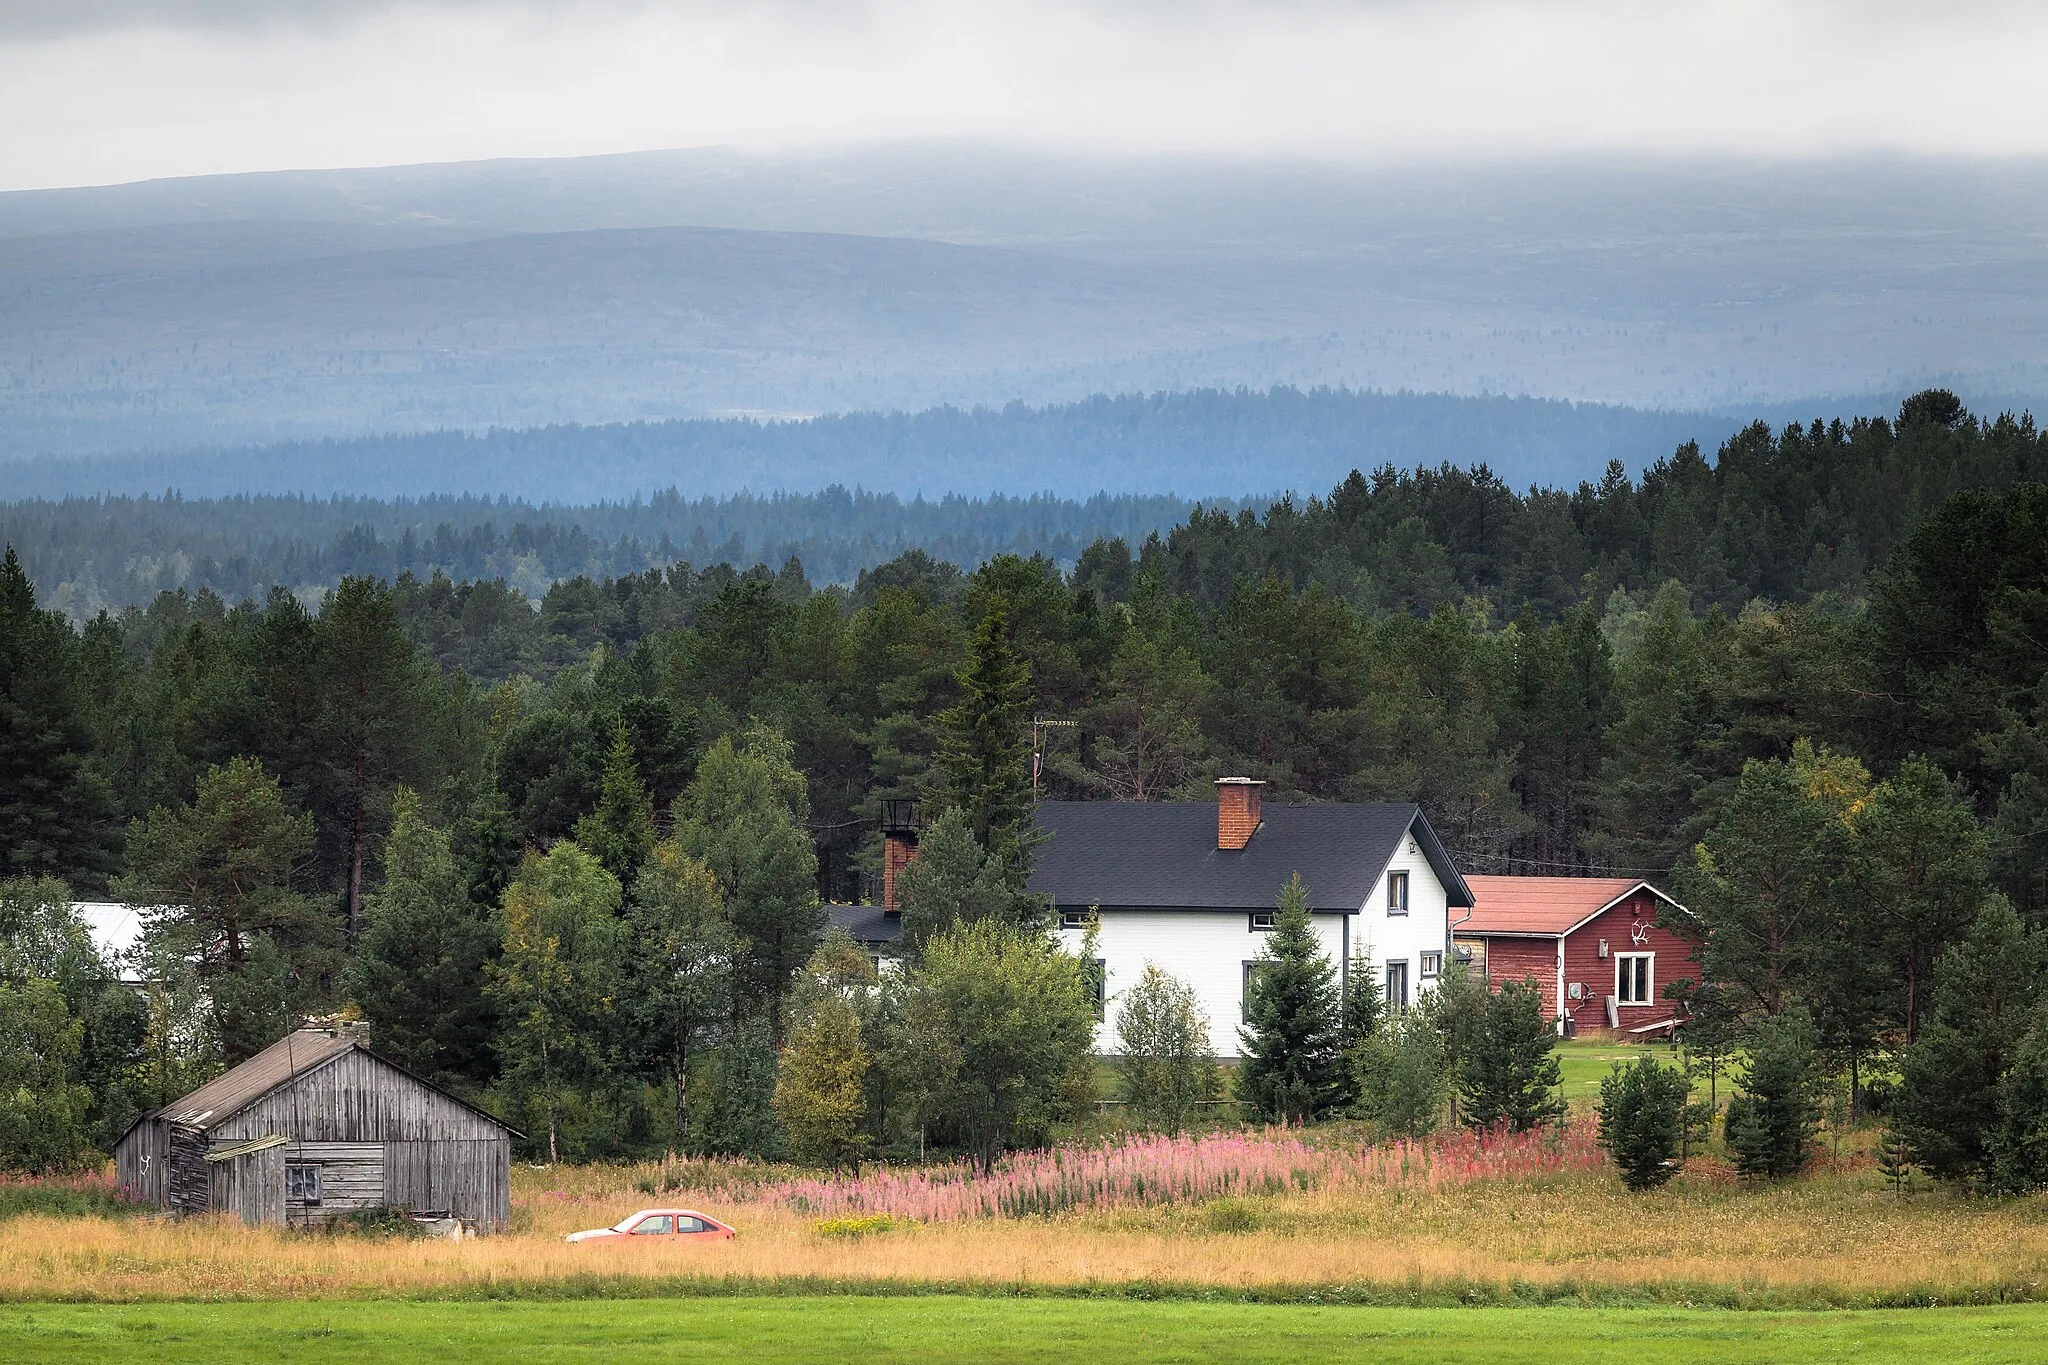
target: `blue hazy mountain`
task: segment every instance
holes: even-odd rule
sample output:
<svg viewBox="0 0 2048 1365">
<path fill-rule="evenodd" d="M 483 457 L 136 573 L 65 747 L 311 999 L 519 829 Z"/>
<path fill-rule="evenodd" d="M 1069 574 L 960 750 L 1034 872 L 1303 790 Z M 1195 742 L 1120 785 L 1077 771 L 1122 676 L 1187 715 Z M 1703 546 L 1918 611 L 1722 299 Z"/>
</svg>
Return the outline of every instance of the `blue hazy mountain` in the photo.
<svg viewBox="0 0 2048 1365">
<path fill-rule="evenodd" d="M 1610 453 L 1636 467 L 1715 424 L 1669 412 L 1793 416 L 1887 410 L 1905 391 L 1946 383 L 1982 411 L 2032 403 L 2048 386 L 2048 170 L 2037 164 L 1866 160 L 1741 166 L 1577 162 L 1393 169 L 1214 161 L 1049 159 L 963 147 L 904 147 L 813 156 L 748 157 L 720 151 L 221 177 L 0 195 L 0 456 L 8 489 L 76 487 L 49 459 L 155 452 L 202 482 L 230 465 L 180 451 L 265 446 L 263 487 L 330 488 L 405 447 L 371 443 L 324 467 L 321 442 L 454 429 L 654 424 L 705 493 L 742 458 L 746 487 L 1063 488 L 1084 458 L 1034 484 L 967 457 L 857 449 L 816 438 L 658 425 L 678 420 L 1065 404 L 1097 394 L 1295 386 L 1571 400 L 1606 431 L 1620 408 L 1665 410 L 1618 436 L 1559 438 L 1559 410 L 1539 404 L 1471 409 L 1450 446 L 1403 437 L 1396 406 L 1359 407 L 1358 420 L 1395 423 L 1350 439 L 1367 456 L 1488 459 L 1519 479 L 1592 476 Z M 1327 465 L 1307 456 L 1252 483 L 1197 484 L 1214 463 L 1116 470 L 1116 485 L 1203 494 L 1327 483 Z M 609 464 L 629 439 L 602 435 L 557 462 L 561 485 L 516 487 L 536 498 L 651 485 Z"/>
</svg>

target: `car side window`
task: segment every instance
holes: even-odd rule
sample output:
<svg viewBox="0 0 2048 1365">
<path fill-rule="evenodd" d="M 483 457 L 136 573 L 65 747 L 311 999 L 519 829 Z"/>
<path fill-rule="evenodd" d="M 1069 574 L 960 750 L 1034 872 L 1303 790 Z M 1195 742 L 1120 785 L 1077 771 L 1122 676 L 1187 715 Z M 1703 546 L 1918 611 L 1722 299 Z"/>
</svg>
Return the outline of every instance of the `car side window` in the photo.
<svg viewBox="0 0 2048 1365">
<path fill-rule="evenodd" d="M 662 1235 L 672 1233 L 674 1220 L 671 1216 L 663 1215 L 643 1219 L 630 1230 L 633 1235 Z"/>
<path fill-rule="evenodd" d="M 699 1218 L 684 1216 L 676 1219 L 676 1229 L 678 1233 L 700 1233 L 707 1230 L 707 1225 Z"/>
</svg>

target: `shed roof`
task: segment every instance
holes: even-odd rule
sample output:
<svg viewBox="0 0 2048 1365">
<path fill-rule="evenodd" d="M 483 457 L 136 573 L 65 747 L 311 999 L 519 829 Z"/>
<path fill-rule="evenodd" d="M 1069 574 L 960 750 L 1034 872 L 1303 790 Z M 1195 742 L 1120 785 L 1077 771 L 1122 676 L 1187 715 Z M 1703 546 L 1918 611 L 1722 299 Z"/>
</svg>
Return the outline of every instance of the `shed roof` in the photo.
<svg viewBox="0 0 2048 1365">
<path fill-rule="evenodd" d="M 1045 802 L 1036 807 L 1038 829 L 1047 837 L 1036 851 L 1029 890 L 1050 895 L 1056 905 L 1074 907 L 1260 910 L 1272 908 L 1282 885 L 1298 872 L 1306 888 L 1310 910 L 1355 912 L 1372 897 L 1390 860 L 1410 833 L 1446 888 L 1451 906 L 1470 906 L 1472 895 L 1417 805 L 1392 803 L 1264 804 L 1256 832 L 1242 851 L 1217 848 L 1217 803 Z"/>
<path fill-rule="evenodd" d="M 489 1113 L 368 1049 L 356 1036 L 337 1030 L 301 1027 L 231 1069 L 156 1112 L 153 1116 L 184 1127 L 208 1130 L 239 1113 L 258 1100 L 289 1083 L 315 1071 L 351 1051 L 360 1049 L 366 1056 L 517 1135 L 518 1131 Z"/>
<path fill-rule="evenodd" d="M 1641 888 L 1675 906 L 1676 902 L 1648 882 L 1633 878 L 1474 875 L 1468 879 L 1476 900 L 1471 915 L 1455 927 L 1460 935 L 1494 934 L 1537 937 L 1561 937 Z"/>
</svg>

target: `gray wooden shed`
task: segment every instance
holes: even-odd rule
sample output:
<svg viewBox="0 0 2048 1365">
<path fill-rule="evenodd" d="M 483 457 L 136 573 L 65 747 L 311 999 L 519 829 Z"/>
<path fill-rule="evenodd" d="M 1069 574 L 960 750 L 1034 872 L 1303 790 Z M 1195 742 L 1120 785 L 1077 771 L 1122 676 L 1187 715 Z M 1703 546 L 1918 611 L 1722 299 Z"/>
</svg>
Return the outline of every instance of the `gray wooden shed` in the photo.
<svg viewBox="0 0 2048 1365">
<path fill-rule="evenodd" d="M 180 1213 L 232 1212 L 248 1223 L 312 1223 L 359 1208 L 390 1207 L 459 1219 L 476 1231 L 502 1231 L 509 1222 L 509 1155 L 515 1129 L 369 1050 L 361 1025 L 303 1027 L 183 1098 L 140 1118 L 115 1145 L 117 1181 L 126 1198 Z"/>
</svg>

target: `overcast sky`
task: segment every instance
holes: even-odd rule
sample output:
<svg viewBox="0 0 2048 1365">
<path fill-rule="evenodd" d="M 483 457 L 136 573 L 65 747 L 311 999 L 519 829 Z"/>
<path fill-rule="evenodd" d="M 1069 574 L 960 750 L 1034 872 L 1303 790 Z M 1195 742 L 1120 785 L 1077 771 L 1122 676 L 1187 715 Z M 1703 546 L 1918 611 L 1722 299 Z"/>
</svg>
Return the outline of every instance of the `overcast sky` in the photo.
<svg viewBox="0 0 2048 1365">
<path fill-rule="evenodd" d="M 85 184 L 194 173 L 606 152 L 717 144 L 771 148 L 919 137 L 983 138 L 1048 150 L 1222 152 L 1381 160 L 1601 151 L 1802 155 L 1875 150 L 1998 155 L 2048 153 L 2048 5 L 1989 0 L 1525 0 L 1517 5 L 1460 0 L 1188 0 L 1047 0 L 1034 4 L 936 0 L 736 0 L 723 4 L 643 0 L 0 0 L 0 188 Z"/>
</svg>

